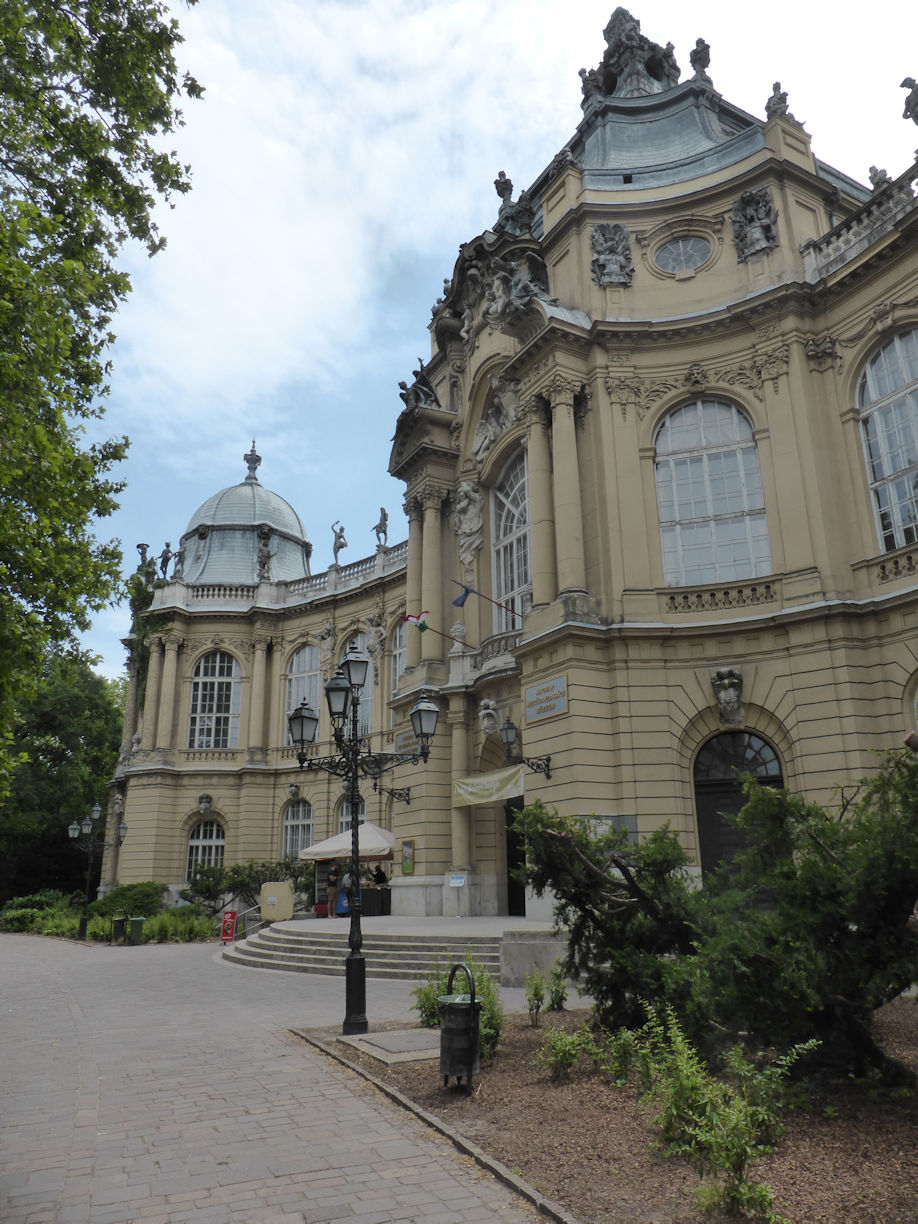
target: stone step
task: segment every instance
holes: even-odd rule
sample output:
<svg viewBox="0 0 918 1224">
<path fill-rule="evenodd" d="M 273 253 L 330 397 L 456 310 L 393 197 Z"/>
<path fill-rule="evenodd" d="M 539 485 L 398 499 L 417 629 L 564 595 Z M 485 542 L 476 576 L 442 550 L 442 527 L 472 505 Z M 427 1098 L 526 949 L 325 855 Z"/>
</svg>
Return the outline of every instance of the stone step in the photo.
<svg viewBox="0 0 918 1224">
<path fill-rule="evenodd" d="M 487 969 L 497 981 L 501 977 L 501 939 L 497 937 L 447 937 L 403 935 L 364 936 L 363 949 L 366 959 L 366 976 L 405 980 L 426 980 L 435 969 L 448 970 L 452 964 L 470 957 Z M 268 927 L 258 933 L 223 949 L 223 958 L 229 961 L 253 967 L 339 976 L 344 974 L 344 961 L 348 953 L 347 931 L 314 934 L 281 928 Z"/>
</svg>

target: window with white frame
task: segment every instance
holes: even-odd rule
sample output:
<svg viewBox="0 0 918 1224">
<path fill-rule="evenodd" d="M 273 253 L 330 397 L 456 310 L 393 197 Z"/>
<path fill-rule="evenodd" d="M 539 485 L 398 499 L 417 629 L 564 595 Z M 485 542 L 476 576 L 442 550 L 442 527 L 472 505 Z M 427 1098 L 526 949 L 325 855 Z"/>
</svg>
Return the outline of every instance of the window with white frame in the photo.
<svg viewBox="0 0 918 1224">
<path fill-rule="evenodd" d="M 351 830 L 352 811 L 350 799 L 343 800 L 339 809 L 339 833 L 345 832 Z M 362 797 L 358 800 L 357 812 L 358 824 L 365 822 L 366 818 L 365 802 Z"/>
<path fill-rule="evenodd" d="M 677 408 L 668 414 L 656 433 L 655 475 L 665 582 L 671 586 L 750 579 L 773 571 L 758 452 L 751 423 L 741 409 L 727 402 L 700 399 Z"/>
<path fill-rule="evenodd" d="M 199 660 L 193 673 L 188 743 L 189 749 L 234 749 L 238 747 L 240 710 L 241 706 L 241 669 L 236 659 L 225 651 L 213 651 Z"/>
<path fill-rule="evenodd" d="M 321 673 L 318 647 L 312 645 L 304 645 L 294 653 L 288 666 L 286 701 L 286 710 L 288 717 L 305 699 L 316 713 L 321 711 L 320 692 Z M 288 744 L 292 743 L 288 724 L 286 735 Z"/>
<path fill-rule="evenodd" d="M 397 695 L 401 677 L 406 667 L 406 626 L 404 622 L 399 622 L 392 635 L 391 644 L 391 694 L 393 698 Z M 393 709 L 391 720 L 394 726 L 396 715 Z"/>
<path fill-rule="evenodd" d="M 872 495 L 880 544 L 885 552 L 918 541 L 918 329 L 913 329 L 889 340 L 868 362 L 858 385 L 857 400 L 861 416 L 869 483 Z"/>
<path fill-rule="evenodd" d="M 296 800 L 288 804 L 284 814 L 282 857 L 287 858 L 296 858 L 301 850 L 312 844 L 313 836 L 313 811 L 311 806 L 306 800 Z"/>
<path fill-rule="evenodd" d="M 495 632 L 508 632 L 522 627 L 522 616 L 532 607 L 527 462 L 525 452 L 520 452 L 507 466 L 492 491 L 492 549 L 495 599 L 505 607 L 495 608 Z"/>
<path fill-rule="evenodd" d="M 371 659 L 367 672 L 366 680 L 360 692 L 360 698 L 358 728 L 358 734 L 362 736 L 369 735 L 372 729 L 373 721 L 372 699 L 373 695 L 374 671 L 374 665 Z M 348 650 L 353 645 L 363 654 L 369 658 L 369 635 L 362 631 L 351 636 L 348 643 Z"/>
<path fill-rule="evenodd" d="M 221 867 L 224 861 L 225 833 L 218 821 L 206 820 L 197 823 L 191 831 L 188 842 L 186 876 L 186 880 L 190 880 L 197 867 Z"/>
</svg>

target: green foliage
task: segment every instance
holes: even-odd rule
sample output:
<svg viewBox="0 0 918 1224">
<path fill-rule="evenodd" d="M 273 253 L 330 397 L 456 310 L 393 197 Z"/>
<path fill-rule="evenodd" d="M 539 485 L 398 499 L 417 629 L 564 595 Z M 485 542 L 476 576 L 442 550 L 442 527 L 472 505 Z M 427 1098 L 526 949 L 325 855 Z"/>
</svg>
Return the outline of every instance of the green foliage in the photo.
<svg viewBox="0 0 918 1224">
<path fill-rule="evenodd" d="M 32 931 L 36 930 L 43 917 L 48 912 L 45 908 L 23 907 L 21 908 L 5 908 L 0 919 L 0 924 L 4 930 L 14 932 Z"/>
<path fill-rule="evenodd" d="M 182 899 L 194 905 L 202 906 L 209 914 L 216 914 L 222 909 L 229 894 L 226 881 L 227 871 L 223 866 L 205 865 L 198 863 L 194 867 L 187 885 L 179 894 Z"/>
<path fill-rule="evenodd" d="M 540 1019 L 540 1013 L 545 1002 L 546 986 L 544 976 L 536 966 L 526 979 L 525 985 L 527 1004 L 531 1023 L 533 1027 L 538 1027 Z"/>
<path fill-rule="evenodd" d="M 92 902 L 89 907 L 90 915 L 109 918 L 116 914 L 147 917 L 158 913 L 164 909 L 163 896 L 167 886 L 151 881 L 146 881 L 117 886 L 101 898 Z"/>
<path fill-rule="evenodd" d="M 182 908 L 168 910 L 157 914 L 145 921 L 143 927 L 143 942 L 172 943 L 204 942 L 216 938 L 219 933 L 214 917 L 205 917 L 192 908 Z"/>
<path fill-rule="evenodd" d="M 261 890 L 264 884 L 276 881 L 290 880 L 296 894 L 310 898 L 314 885 L 315 864 L 290 857 L 277 861 L 258 861 L 252 860 L 223 867 L 196 865 L 189 882 L 180 894 L 182 899 L 203 907 L 212 914 L 219 912 L 230 898 L 237 898 L 242 908 L 247 909 L 260 905 Z"/>
<path fill-rule="evenodd" d="M 553 966 L 548 985 L 548 1000 L 547 1011 L 560 1011 L 564 1010 L 568 995 L 567 980 L 564 963 L 560 961 Z"/>
<path fill-rule="evenodd" d="M 73 845 L 66 830 L 70 822 L 82 820 L 97 802 L 105 809 L 108 801 L 106 784 L 116 765 L 121 731 L 121 716 L 117 690 L 107 681 L 93 672 L 88 654 L 49 648 L 42 659 L 39 685 L 33 696 L 19 699 L 12 749 L 20 760 L 5 799 L 0 799 L 0 901 L 45 887 L 85 892 L 86 855 Z M 102 866 L 97 857 L 95 872 Z"/>
<path fill-rule="evenodd" d="M 58 890 L 50 889 L 45 889 L 32 894 L 12 898 L 6 901 L 0 910 L 0 918 L 8 911 L 28 907 L 39 909 L 70 908 L 70 898 Z"/>
<path fill-rule="evenodd" d="M 674 834 L 664 827 L 636 846 L 620 830 L 597 831 L 597 822 L 561 817 L 536 803 L 516 817 L 527 843 L 527 878 L 538 894 L 549 888 L 557 895 L 556 918 L 570 931 L 565 971 L 584 981 L 604 1028 L 638 1027 L 642 999 L 672 1007 L 686 1033 L 709 1052 L 746 1031 L 760 1047 L 790 1048 L 815 1037 L 820 1042 L 818 1058 L 842 1072 L 862 1076 L 873 1068 L 887 1083 L 910 1083 L 914 1077 L 877 1047 L 873 1029 L 873 1012 L 918 980 L 918 944 L 912 918 L 918 895 L 918 759 L 914 754 L 892 753 L 882 758 L 877 772 L 833 814 L 786 792 L 745 780 L 747 804 L 735 819 L 748 841 L 727 870 L 707 875 L 699 888 L 688 879 L 685 857 Z"/>
<path fill-rule="evenodd" d="M 594 1050 L 591 1036 L 586 1028 L 582 1028 L 572 1033 L 559 1028 L 553 1028 L 546 1032 L 541 1046 L 533 1058 L 533 1064 L 548 1068 L 552 1082 L 558 1082 L 569 1078 L 572 1070 L 584 1053 L 592 1055 Z"/>
<path fill-rule="evenodd" d="M 468 950 L 464 960 L 472 974 L 475 987 L 476 1001 L 481 1002 L 480 1021 L 480 1055 L 487 1060 L 492 1059 L 499 1044 L 504 1022 L 504 1013 L 498 985 L 486 967 L 476 961 Z M 435 1027 L 439 1025 L 438 998 L 447 993 L 451 966 L 443 970 L 437 962 L 429 974 L 427 979 L 411 992 L 422 1026 Z M 457 974 L 453 980 L 453 992 L 463 992 L 468 984 L 464 974 Z"/>
<path fill-rule="evenodd" d="M 701 1176 L 714 1176 L 718 1184 L 703 1191 L 704 1206 L 722 1208 L 733 1215 L 744 1211 L 777 1223 L 779 1218 L 772 1213 L 773 1194 L 768 1187 L 751 1181 L 747 1175 L 749 1163 L 773 1151 L 773 1142 L 783 1130 L 777 1115 L 782 1101 L 780 1083 L 796 1060 L 819 1044 L 814 1041 L 797 1046 L 772 1066 L 759 1067 L 747 1061 L 737 1047 L 730 1051 L 727 1080 L 713 1077 L 682 1031 L 671 1007 L 649 1012 L 647 1023 L 637 1036 L 638 1059 L 648 1099 L 658 1100 L 660 1107 L 654 1120 L 660 1125 L 669 1154 L 683 1155 Z"/>
<path fill-rule="evenodd" d="M 43 653 L 50 642 L 65 642 L 111 599 L 119 584 L 120 547 L 97 540 L 94 521 L 112 513 L 121 485 L 109 473 L 126 452 L 125 438 L 85 444 L 86 422 L 102 415 L 101 401 L 108 392 L 106 351 L 112 340 L 111 318 L 130 288 L 117 256 L 126 240 L 142 242 L 151 254 L 164 245 L 153 219 L 155 204 L 189 188 L 188 171 L 161 141 L 182 122 L 173 100 L 179 95 L 201 96 L 195 80 L 179 76 L 173 56 L 181 35 L 163 0 L 76 0 L 65 6 L 42 0 L 16 0 L 0 8 L 0 383 L 3 387 L 4 445 L 0 481 L 5 493 L 0 505 L 0 795 L 4 794 L 18 756 L 11 743 L 17 706 L 35 691 Z"/>
</svg>

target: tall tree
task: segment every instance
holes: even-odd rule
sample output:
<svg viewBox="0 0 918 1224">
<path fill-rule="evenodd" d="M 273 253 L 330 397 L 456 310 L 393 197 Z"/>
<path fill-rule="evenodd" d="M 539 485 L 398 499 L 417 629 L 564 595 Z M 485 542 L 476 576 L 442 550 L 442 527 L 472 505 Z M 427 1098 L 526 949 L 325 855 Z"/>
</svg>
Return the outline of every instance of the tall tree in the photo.
<svg viewBox="0 0 918 1224">
<path fill-rule="evenodd" d="M 86 445 L 84 423 L 103 414 L 112 316 L 130 287 L 116 260 L 128 240 L 141 242 L 152 256 L 164 245 L 153 218 L 155 204 L 189 188 L 188 168 L 160 142 L 182 122 L 176 99 L 203 92 L 191 76 L 181 76 L 174 60 L 180 30 L 160 0 L 8 0 L 0 9 L 0 389 L 4 446 L 0 455 L 0 754 L 0 796 L 9 785 L 14 711 L 34 684 L 47 643 L 67 641 L 118 589 L 120 552 L 117 541 L 99 542 L 93 524 L 113 511 L 121 483 L 111 477 L 112 468 L 126 454 L 127 438 Z"/>
<path fill-rule="evenodd" d="M 67 831 L 70 822 L 83 820 L 96 802 L 107 810 L 107 784 L 117 760 L 123 711 L 121 687 L 93 672 L 90 656 L 50 648 L 45 655 L 34 694 L 20 702 L 12 749 L 23 759 L 13 774 L 10 791 L 0 806 L 0 902 L 43 888 L 83 891 L 87 859 L 71 844 Z"/>
</svg>

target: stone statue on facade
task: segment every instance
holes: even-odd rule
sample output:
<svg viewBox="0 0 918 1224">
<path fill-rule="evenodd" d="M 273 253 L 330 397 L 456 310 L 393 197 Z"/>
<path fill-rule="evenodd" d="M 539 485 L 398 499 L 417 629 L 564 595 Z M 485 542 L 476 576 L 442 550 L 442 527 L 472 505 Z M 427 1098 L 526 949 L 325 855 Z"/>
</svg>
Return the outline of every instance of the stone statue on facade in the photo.
<svg viewBox="0 0 918 1224">
<path fill-rule="evenodd" d="M 380 507 L 380 517 L 373 529 L 376 535 L 377 545 L 381 547 L 387 546 L 388 536 L 388 513 L 384 507 Z"/>
<path fill-rule="evenodd" d="M 160 572 L 163 579 L 166 579 L 167 575 L 168 566 L 173 554 L 171 550 L 171 544 L 167 541 L 164 548 L 159 557 Z"/>
<path fill-rule="evenodd" d="M 774 208 L 767 188 L 745 191 L 734 204 L 733 215 L 734 240 L 738 257 L 741 262 L 757 252 L 777 246 L 777 212 Z"/>
<path fill-rule="evenodd" d="M 271 531 L 270 527 L 264 524 L 258 528 L 257 571 L 258 581 L 271 581 L 271 562 L 273 553 L 270 547 Z"/>
<path fill-rule="evenodd" d="M 918 125 L 918 83 L 913 77 L 906 77 L 902 82 L 900 87 L 908 89 L 910 91 L 906 97 L 903 114 L 903 118 L 911 119 Z"/>
<path fill-rule="evenodd" d="M 518 406 L 518 385 L 498 376 L 492 376 L 491 382 L 492 390 L 491 400 L 476 428 L 473 436 L 472 449 L 476 461 L 480 466 L 497 440 L 516 418 Z"/>
<path fill-rule="evenodd" d="M 499 714 L 496 702 L 490 698 L 485 698 L 480 701 L 478 712 L 482 733 L 485 737 L 497 731 L 499 724 Z"/>
<path fill-rule="evenodd" d="M 333 662 L 336 639 L 336 632 L 333 625 L 328 624 L 318 633 L 319 647 L 320 669 L 323 677 L 327 678 L 330 674 Z"/>
<path fill-rule="evenodd" d="M 533 209 L 528 193 L 524 191 L 515 203 L 512 199 L 513 182 L 502 169 L 493 183 L 501 202 L 495 229 L 518 235 L 530 231 L 533 219 Z"/>
<path fill-rule="evenodd" d="M 703 39 L 698 37 L 694 48 L 690 54 L 690 62 L 694 72 L 693 80 L 711 84 L 711 79 L 707 72 L 710 62 L 710 45 Z"/>
<path fill-rule="evenodd" d="M 742 724 L 745 718 L 745 709 L 742 702 L 743 679 L 741 672 L 734 668 L 716 670 L 711 674 L 711 681 L 716 700 L 719 718 L 722 724 L 734 726 Z"/>
<path fill-rule="evenodd" d="M 518 318 L 525 313 L 535 300 L 541 300 L 555 304 L 556 300 L 549 295 L 547 265 L 536 251 L 526 251 L 522 257 L 510 260 L 496 257 L 492 260 L 489 270 L 490 278 L 485 284 L 484 291 L 485 304 L 483 317 L 490 327 L 497 328 Z"/>
<path fill-rule="evenodd" d="M 788 96 L 786 91 L 781 91 L 781 82 L 774 82 L 772 96 L 767 100 L 765 105 L 766 117 L 769 121 L 780 116 L 793 123 L 799 123 L 789 111 L 787 100 Z"/>
<path fill-rule="evenodd" d="M 591 234 L 592 264 L 593 279 L 597 285 L 632 285 L 634 270 L 630 249 L 629 232 L 624 225 L 604 223 L 594 227 Z"/>
<path fill-rule="evenodd" d="M 172 579 L 174 580 L 183 578 L 184 563 L 186 550 L 184 545 L 180 544 L 173 556 L 173 566 Z"/>
<path fill-rule="evenodd" d="M 343 525 L 338 520 L 330 526 L 333 533 L 333 552 L 334 564 L 338 566 L 338 560 L 340 551 L 348 546 Z"/>
<path fill-rule="evenodd" d="M 440 404 L 435 390 L 425 369 L 423 359 L 418 359 L 419 368 L 413 371 L 414 382 L 409 386 L 404 380 L 399 382 L 399 394 L 405 405 L 406 410 L 413 414 L 422 408 L 439 408 Z"/>
<path fill-rule="evenodd" d="M 459 559 L 463 566 L 467 568 L 473 565 L 483 541 L 483 496 L 474 484 L 468 481 L 462 481 L 457 489 L 454 516 L 455 529 L 457 537 Z"/>
<path fill-rule="evenodd" d="M 879 169 L 874 165 L 869 168 L 869 179 L 873 192 L 878 191 L 890 184 L 893 181 L 885 169 Z"/>
<path fill-rule="evenodd" d="M 640 31 L 640 23 L 626 9 L 619 7 L 614 12 L 604 32 L 607 45 L 600 68 L 589 71 L 580 70 L 585 105 L 593 96 L 639 97 L 661 92 L 678 84 L 680 70 L 675 58 L 673 44 L 669 42 L 665 48 L 643 36 Z"/>
</svg>

